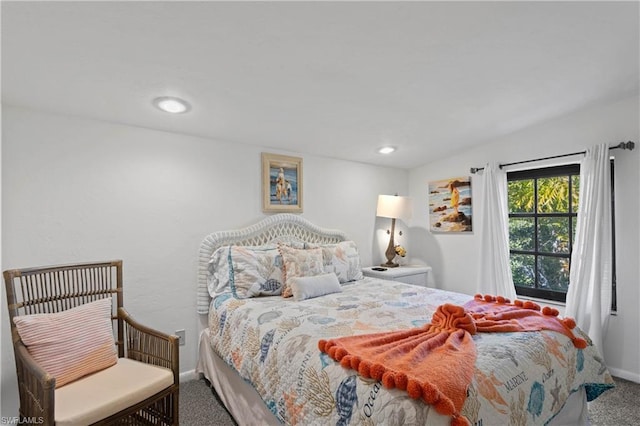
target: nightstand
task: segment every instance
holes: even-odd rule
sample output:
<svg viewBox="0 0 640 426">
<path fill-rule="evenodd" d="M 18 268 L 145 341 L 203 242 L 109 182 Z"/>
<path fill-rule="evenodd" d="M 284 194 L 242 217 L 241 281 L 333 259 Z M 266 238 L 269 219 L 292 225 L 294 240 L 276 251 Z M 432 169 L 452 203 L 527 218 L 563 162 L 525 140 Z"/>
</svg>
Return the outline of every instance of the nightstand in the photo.
<svg viewBox="0 0 640 426">
<path fill-rule="evenodd" d="M 384 271 L 378 271 L 371 269 L 374 267 L 367 267 L 362 269 L 364 276 L 396 281 L 426 287 L 435 287 L 432 270 L 431 266 L 417 265 L 408 265 L 394 268 L 388 268 Z"/>
</svg>

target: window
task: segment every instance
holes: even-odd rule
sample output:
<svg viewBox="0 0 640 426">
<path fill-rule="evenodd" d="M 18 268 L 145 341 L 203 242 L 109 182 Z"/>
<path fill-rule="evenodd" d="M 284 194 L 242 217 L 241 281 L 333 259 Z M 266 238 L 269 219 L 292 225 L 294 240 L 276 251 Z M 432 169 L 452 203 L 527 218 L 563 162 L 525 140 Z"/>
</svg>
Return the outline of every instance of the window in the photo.
<svg viewBox="0 0 640 426">
<path fill-rule="evenodd" d="M 570 260 L 576 231 L 580 183 L 580 164 L 571 164 L 562 166 L 512 172 L 507 173 L 508 190 L 510 261 L 514 284 L 518 295 L 565 302 L 569 283 Z M 615 249 L 613 255 L 613 310 L 616 304 L 615 281 Z M 613 195 L 613 160 L 611 166 L 611 182 Z M 612 214 L 614 202 L 612 195 Z"/>
<path fill-rule="evenodd" d="M 579 185 L 579 165 L 572 165 L 514 172 L 508 173 L 510 258 L 512 273 L 517 294 L 564 302 L 569 283 L 570 260 L 577 220 Z"/>
</svg>

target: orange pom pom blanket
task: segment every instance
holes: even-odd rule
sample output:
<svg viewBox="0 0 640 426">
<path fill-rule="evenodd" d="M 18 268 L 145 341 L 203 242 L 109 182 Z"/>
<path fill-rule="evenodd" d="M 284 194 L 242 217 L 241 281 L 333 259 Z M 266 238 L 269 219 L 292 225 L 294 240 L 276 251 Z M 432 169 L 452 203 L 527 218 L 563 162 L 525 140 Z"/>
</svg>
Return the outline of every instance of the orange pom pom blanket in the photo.
<svg viewBox="0 0 640 426">
<path fill-rule="evenodd" d="M 559 320 L 557 310 L 517 300 L 513 303 L 502 297 L 476 295 L 473 300 L 462 306 L 447 304 L 439 306 L 433 316 L 431 323 L 415 329 L 351 336 L 319 341 L 319 349 L 340 363 L 343 367 L 355 370 L 363 377 L 381 381 L 386 388 L 396 388 L 407 392 L 413 398 L 421 398 L 427 403 L 433 405 L 438 413 L 452 417 L 451 424 L 455 426 L 471 424 L 460 412 L 466 399 L 467 389 L 473 378 L 476 358 L 476 348 L 471 336 L 479 332 L 512 332 L 550 330 L 561 333 L 570 338 L 577 348 L 586 348 L 586 340 L 576 337 L 571 331 L 575 326 L 575 322 L 567 318 Z"/>
</svg>

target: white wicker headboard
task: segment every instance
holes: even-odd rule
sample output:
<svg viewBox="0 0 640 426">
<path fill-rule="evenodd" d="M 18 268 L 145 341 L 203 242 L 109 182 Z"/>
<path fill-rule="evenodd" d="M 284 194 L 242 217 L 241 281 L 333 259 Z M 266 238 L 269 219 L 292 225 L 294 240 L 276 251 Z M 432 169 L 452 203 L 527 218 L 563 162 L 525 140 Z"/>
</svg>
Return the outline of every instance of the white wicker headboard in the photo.
<svg viewBox="0 0 640 426">
<path fill-rule="evenodd" d="M 300 216 L 284 213 L 274 215 L 261 220 L 255 224 L 242 229 L 221 231 L 214 232 L 205 237 L 200 246 L 198 264 L 197 313 L 202 314 L 207 314 L 209 310 L 210 297 L 207 284 L 208 266 L 211 256 L 216 249 L 222 246 L 234 245 L 249 246 L 258 246 L 270 243 L 284 242 L 288 243 L 297 242 L 304 243 L 329 244 L 347 240 L 347 235 L 343 231 L 322 228 L 313 224 Z"/>
</svg>

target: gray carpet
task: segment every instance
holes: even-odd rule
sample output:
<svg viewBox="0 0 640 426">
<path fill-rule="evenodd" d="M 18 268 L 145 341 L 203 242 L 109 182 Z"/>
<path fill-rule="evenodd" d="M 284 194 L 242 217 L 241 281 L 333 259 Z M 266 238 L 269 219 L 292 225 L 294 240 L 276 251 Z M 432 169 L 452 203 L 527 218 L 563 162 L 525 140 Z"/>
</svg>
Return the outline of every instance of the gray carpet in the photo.
<svg viewBox="0 0 640 426">
<path fill-rule="evenodd" d="M 623 426 L 640 425 L 640 384 L 614 377 L 616 387 L 603 393 L 600 397 L 590 403 L 589 404 L 590 421 L 593 426 Z"/>
<path fill-rule="evenodd" d="M 632 426 L 640 425 L 640 385 L 623 379 L 615 378 L 616 388 L 607 391 L 597 399 L 589 404 L 589 413 L 592 426 Z M 206 380 L 194 380 L 180 384 L 180 425 L 185 426 L 236 426 L 235 422 L 223 406 L 214 391 L 210 389 Z"/>
<path fill-rule="evenodd" d="M 210 388 L 208 382 L 204 379 L 180 383 L 179 410 L 180 426 L 205 426 L 209 425 L 222 426 L 236 426 L 236 423 L 224 407 L 214 390 Z"/>
</svg>

